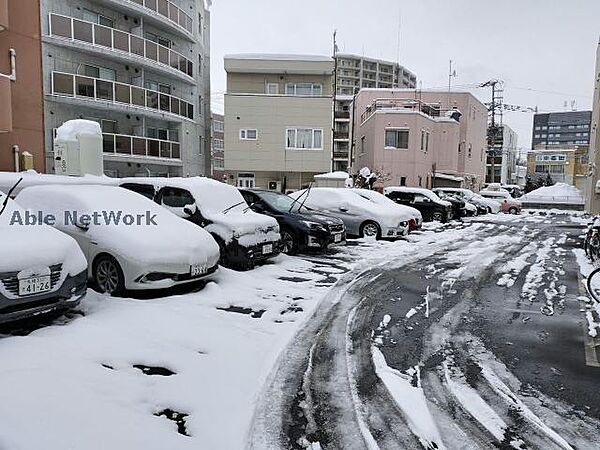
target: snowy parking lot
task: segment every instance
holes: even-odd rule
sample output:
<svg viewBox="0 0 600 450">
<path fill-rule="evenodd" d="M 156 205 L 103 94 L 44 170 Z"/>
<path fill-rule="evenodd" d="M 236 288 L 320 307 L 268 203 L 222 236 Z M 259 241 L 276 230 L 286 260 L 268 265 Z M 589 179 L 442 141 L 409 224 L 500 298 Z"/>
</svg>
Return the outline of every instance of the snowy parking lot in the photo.
<svg viewBox="0 0 600 450">
<path fill-rule="evenodd" d="M 113 298 L 90 291 L 78 310 L 53 321 L 49 326 L 7 330 L 0 341 L 0 449 L 138 449 L 393 448 L 595 448 L 600 414 L 599 393 L 592 387 L 600 369 L 572 356 L 561 363 L 548 347 L 555 346 L 558 352 L 584 352 L 584 315 L 580 308 L 577 258 L 582 218 L 563 215 L 534 213 L 520 216 L 494 215 L 445 224 L 426 224 L 423 230 L 396 242 L 355 240 L 324 255 L 280 256 L 248 273 L 221 268 L 205 286 L 159 298 Z M 536 381 L 526 376 L 537 371 L 542 377 Z M 572 371 L 582 379 L 567 380 Z"/>
</svg>

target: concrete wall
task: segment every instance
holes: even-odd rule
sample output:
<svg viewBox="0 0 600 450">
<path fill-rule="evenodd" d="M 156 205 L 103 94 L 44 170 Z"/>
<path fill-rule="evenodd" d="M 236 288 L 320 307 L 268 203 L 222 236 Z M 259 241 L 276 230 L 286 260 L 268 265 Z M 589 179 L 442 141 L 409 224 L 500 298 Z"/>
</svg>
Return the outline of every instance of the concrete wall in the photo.
<svg viewBox="0 0 600 450">
<path fill-rule="evenodd" d="M 41 172 L 45 171 L 44 150 L 43 105 L 40 30 L 40 25 L 37 14 L 39 10 L 39 2 L 36 0 L 8 1 L 8 29 L 0 32 L 0 73 L 10 74 L 10 64 L 9 49 L 14 48 L 17 53 L 17 80 L 10 83 L 10 102 L 2 102 L 0 108 L 10 108 L 12 112 L 12 132 L 6 133 L 0 133 L 0 170 L 14 171 L 14 163 L 13 146 L 18 145 L 21 151 L 28 151 L 34 156 L 34 169 Z"/>
</svg>

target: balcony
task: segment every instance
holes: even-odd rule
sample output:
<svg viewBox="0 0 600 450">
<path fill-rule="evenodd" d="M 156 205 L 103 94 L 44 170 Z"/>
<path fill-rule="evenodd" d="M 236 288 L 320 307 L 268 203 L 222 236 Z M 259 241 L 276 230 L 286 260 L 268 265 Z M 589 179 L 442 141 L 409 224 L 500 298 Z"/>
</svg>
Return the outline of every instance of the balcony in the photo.
<svg viewBox="0 0 600 450">
<path fill-rule="evenodd" d="M 168 0 L 94 0 L 100 3 L 107 4 L 111 7 L 127 14 L 141 15 L 146 23 L 151 23 L 159 27 L 168 27 L 173 32 L 190 41 L 194 41 L 193 21 L 191 17 L 175 4 Z"/>
<path fill-rule="evenodd" d="M 107 133 L 103 133 L 103 151 L 105 155 L 112 155 L 124 157 L 145 158 L 159 158 L 176 162 L 181 162 L 181 152 L 180 143 L 171 141 L 135 136 Z"/>
<path fill-rule="evenodd" d="M 83 49 L 91 50 L 101 55 L 106 55 L 106 49 L 110 50 L 114 56 L 126 62 L 131 62 L 132 59 L 137 60 L 151 70 L 158 70 L 175 76 L 194 85 L 193 72 L 193 63 L 181 54 L 150 40 L 115 29 L 94 23 L 56 14 L 50 14 L 50 21 L 49 34 L 52 38 L 73 43 L 83 43 Z"/>
<path fill-rule="evenodd" d="M 336 109 L 335 114 L 335 119 L 350 119 L 350 112 L 348 111 L 337 111 Z"/>
<path fill-rule="evenodd" d="M 8 0 L 0 0 L 0 31 L 2 31 L 8 28 L 9 24 L 8 11 Z"/>
<path fill-rule="evenodd" d="M 107 103 L 125 107 L 141 108 L 161 118 L 163 114 L 171 114 L 183 119 L 194 120 L 194 105 L 171 95 L 131 85 L 108 80 L 60 72 L 52 72 L 52 78 L 51 95 L 59 97 L 64 97 L 97 102 L 94 106 L 105 108 Z"/>
<path fill-rule="evenodd" d="M 349 138 L 349 132 L 347 131 L 334 131 L 334 140 L 348 140 Z"/>
<path fill-rule="evenodd" d="M 12 112 L 11 89 L 11 82 L 10 78 L 4 75 L 0 74 L 0 133 L 11 132 L 12 130 Z"/>
</svg>

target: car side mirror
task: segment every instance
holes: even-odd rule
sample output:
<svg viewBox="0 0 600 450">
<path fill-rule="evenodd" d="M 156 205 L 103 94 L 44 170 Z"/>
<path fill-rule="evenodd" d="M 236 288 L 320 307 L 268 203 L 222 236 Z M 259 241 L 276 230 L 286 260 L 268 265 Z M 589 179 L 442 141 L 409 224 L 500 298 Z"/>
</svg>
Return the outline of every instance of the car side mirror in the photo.
<svg viewBox="0 0 600 450">
<path fill-rule="evenodd" d="M 194 215 L 197 211 L 197 206 L 194 202 L 194 204 L 187 205 L 183 208 L 183 212 L 188 216 L 190 217 Z"/>
<path fill-rule="evenodd" d="M 250 208 L 254 211 L 258 213 L 262 213 L 265 212 L 265 208 L 264 207 L 261 203 L 257 202 L 255 202 L 250 205 Z"/>
</svg>

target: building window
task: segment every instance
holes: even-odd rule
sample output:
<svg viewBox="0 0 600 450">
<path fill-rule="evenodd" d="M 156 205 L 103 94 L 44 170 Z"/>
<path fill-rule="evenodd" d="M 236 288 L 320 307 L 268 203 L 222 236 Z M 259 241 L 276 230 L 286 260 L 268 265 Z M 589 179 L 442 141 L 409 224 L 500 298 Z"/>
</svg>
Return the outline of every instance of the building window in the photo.
<svg viewBox="0 0 600 450">
<path fill-rule="evenodd" d="M 429 141 L 430 133 L 424 130 L 422 130 L 421 135 L 421 150 L 425 153 L 427 153 L 429 148 Z"/>
<path fill-rule="evenodd" d="M 385 129 L 385 148 L 394 149 L 408 149 L 409 139 L 409 129 Z"/>
<path fill-rule="evenodd" d="M 536 131 L 540 131 L 541 127 L 540 126 L 536 126 L 535 129 Z"/>
<path fill-rule="evenodd" d="M 221 139 L 213 139 L 213 148 L 217 150 L 220 150 L 224 149 L 224 141 Z"/>
<path fill-rule="evenodd" d="M 170 40 L 149 32 L 145 32 L 145 38 L 160 45 L 164 47 L 171 48 L 172 44 Z"/>
<path fill-rule="evenodd" d="M 269 95 L 278 95 L 279 93 L 279 84 L 275 83 L 267 83 L 266 88 L 266 93 Z"/>
<path fill-rule="evenodd" d="M 286 86 L 286 95 L 301 96 L 322 96 L 322 85 L 314 83 L 287 83 Z"/>
<path fill-rule="evenodd" d="M 469 143 L 468 148 L 468 158 L 471 158 L 472 156 L 472 145 L 473 144 Z"/>
<path fill-rule="evenodd" d="M 117 121 L 111 120 L 101 119 L 100 121 L 102 132 L 105 133 L 117 134 Z"/>
<path fill-rule="evenodd" d="M 239 134 L 239 136 L 240 140 L 257 140 L 257 130 L 255 129 L 240 129 Z"/>
<path fill-rule="evenodd" d="M 400 186 L 406 186 L 406 177 L 404 176 L 402 177 L 400 177 Z"/>
<path fill-rule="evenodd" d="M 91 22 L 112 28 L 114 28 L 114 24 L 113 20 L 107 17 L 90 10 L 84 8 L 83 13 L 83 20 Z"/>
<path fill-rule="evenodd" d="M 225 169 L 224 168 L 224 160 L 219 158 L 217 159 L 215 158 L 213 162 L 213 168 L 219 170 Z"/>
<path fill-rule="evenodd" d="M 218 132 L 224 132 L 224 122 L 220 121 L 213 121 L 213 131 Z"/>
<path fill-rule="evenodd" d="M 539 139 L 540 138 L 540 134 L 536 134 L 535 133 L 534 138 Z"/>
<path fill-rule="evenodd" d="M 286 149 L 304 149 L 323 150 L 323 141 L 322 137 L 323 133 L 323 129 L 301 128 L 291 128 L 286 130 Z"/>
</svg>

